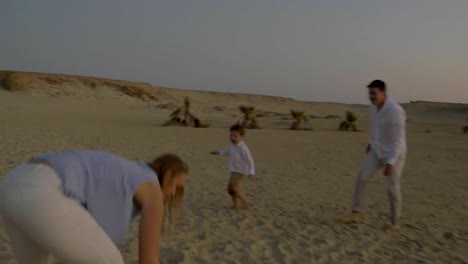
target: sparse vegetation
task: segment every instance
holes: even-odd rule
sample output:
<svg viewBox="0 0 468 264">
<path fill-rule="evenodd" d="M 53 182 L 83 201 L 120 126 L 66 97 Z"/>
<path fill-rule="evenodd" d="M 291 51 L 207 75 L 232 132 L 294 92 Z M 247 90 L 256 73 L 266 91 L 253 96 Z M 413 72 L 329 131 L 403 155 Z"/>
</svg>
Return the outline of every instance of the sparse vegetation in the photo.
<svg viewBox="0 0 468 264">
<path fill-rule="evenodd" d="M 358 131 L 356 126 L 355 123 L 357 120 L 357 116 L 352 112 L 347 110 L 345 120 L 342 121 L 339 126 L 339 130 L 344 131 Z"/>
<path fill-rule="evenodd" d="M 98 81 L 96 81 L 92 79 L 82 78 L 84 79 L 81 79 L 82 84 L 90 88 L 95 88 L 99 85 Z"/>
<path fill-rule="evenodd" d="M 44 81 L 48 84 L 53 85 L 61 85 L 74 83 L 68 78 L 54 77 L 39 77 L 40 80 Z"/>
<path fill-rule="evenodd" d="M 163 125 L 169 126 L 172 125 L 176 125 L 188 127 L 205 128 L 209 127 L 209 125 L 207 124 L 201 123 L 200 119 L 193 114 L 190 110 L 191 103 L 189 97 L 185 97 L 184 103 L 183 107 L 180 107 L 173 111 L 170 115 L 170 120 Z"/>
<path fill-rule="evenodd" d="M 4 72 L 2 80 L 2 85 L 3 89 L 10 91 L 19 90 L 17 86 L 16 84 L 15 86 L 15 82 L 14 78 L 15 72 L 11 71 L 6 71 L 8 72 Z"/>
<path fill-rule="evenodd" d="M 295 120 L 291 125 L 290 130 L 311 130 L 305 126 L 308 121 L 310 119 L 305 114 L 303 111 L 297 111 L 291 110 L 291 115 Z"/>
<path fill-rule="evenodd" d="M 144 101 L 152 100 L 153 101 L 157 101 L 158 99 L 153 95 L 147 91 L 142 88 L 137 87 L 133 86 L 121 86 L 120 89 L 121 92 L 129 96 L 133 97 L 138 98 Z"/>
<path fill-rule="evenodd" d="M 260 129 L 260 128 L 257 122 L 256 117 L 255 111 L 255 107 L 251 106 L 239 106 L 239 108 L 243 115 L 244 115 L 243 120 L 240 124 L 245 128 L 250 129 Z"/>
<path fill-rule="evenodd" d="M 465 126 L 461 129 L 463 129 L 463 134 L 468 134 L 468 125 L 466 126 Z M 468 121 L 468 116 L 466 119 L 467 123 Z"/>
</svg>

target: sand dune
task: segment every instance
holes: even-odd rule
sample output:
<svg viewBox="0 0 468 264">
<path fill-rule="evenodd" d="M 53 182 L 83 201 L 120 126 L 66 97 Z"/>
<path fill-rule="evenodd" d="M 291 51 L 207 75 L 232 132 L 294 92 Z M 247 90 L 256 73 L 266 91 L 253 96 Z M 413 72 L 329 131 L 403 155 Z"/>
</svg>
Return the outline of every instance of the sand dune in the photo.
<svg viewBox="0 0 468 264">
<path fill-rule="evenodd" d="M 163 152 L 176 152 L 189 162 L 191 173 L 187 188 L 185 214 L 173 233 L 164 238 L 161 249 L 162 263 L 468 263 L 468 135 L 462 135 L 461 128 L 468 116 L 468 105 L 422 102 L 404 104 L 409 119 L 408 128 L 409 155 L 403 178 L 403 231 L 398 234 L 387 232 L 382 229 L 387 219 L 388 210 L 382 177 L 377 174 L 370 184 L 368 208 L 364 223 L 359 226 L 343 226 L 336 221 L 349 211 L 351 193 L 355 174 L 362 159 L 368 131 L 368 106 L 304 102 L 278 97 L 190 91 L 152 86 L 148 84 L 108 80 L 98 78 L 32 73 L 0 72 L 0 145 L 0 175 L 32 156 L 40 153 L 75 148 L 106 149 L 133 159 L 148 160 Z M 258 183 L 246 186 L 255 203 L 254 209 L 237 212 L 229 210 L 230 200 L 225 190 L 228 178 L 226 161 L 222 158 L 208 155 L 209 151 L 228 145 L 226 128 L 241 118 L 237 108 L 240 104 L 254 105 L 266 115 L 257 119 L 263 129 L 248 131 L 247 140 L 257 165 Z M 194 110 L 201 119 L 211 124 L 211 128 L 201 129 L 161 126 L 167 119 L 171 109 L 182 104 L 184 96 L 190 96 Z M 311 119 L 310 124 L 314 131 L 287 131 L 292 121 L 288 116 L 290 109 L 300 110 L 320 118 Z M 322 118 L 331 115 L 343 116 L 348 109 L 359 115 L 358 128 L 364 131 L 355 133 L 335 131 L 340 120 Z M 137 263 L 137 227 L 134 223 L 122 250 L 126 263 Z M 14 263 L 10 246 L 4 230 L 0 227 L 0 263 Z"/>
</svg>

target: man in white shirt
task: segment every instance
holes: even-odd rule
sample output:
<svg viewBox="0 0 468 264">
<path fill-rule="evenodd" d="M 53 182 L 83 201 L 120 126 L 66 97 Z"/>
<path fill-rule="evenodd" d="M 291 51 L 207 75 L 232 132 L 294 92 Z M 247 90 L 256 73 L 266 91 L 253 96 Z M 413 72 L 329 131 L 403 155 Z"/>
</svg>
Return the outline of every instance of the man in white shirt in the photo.
<svg viewBox="0 0 468 264">
<path fill-rule="evenodd" d="M 366 188 L 368 181 L 380 168 L 384 168 L 384 173 L 386 189 L 389 198 L 390 210 L 391 229 L 399 230 L 399 224 L 402 199 L 401 200 L 400 180 L 405 161 L 407 149 L 406 136 L 406 114 L 402 107 L 387 96 L 386 86 L 384 82 L 379 80 L 375 80 L 368 85 L 370 101 L 372 102 L 371 111 L 371 123 L 372 127 L 366 151 L 367 157 L 362 166 L 357 176 L 353 197 L 352 211 L 352 215 L 344 220 L 345 223 L 359 223 L 361 219 L 361 211 L 363 210 L 366 193 Z"/>
</svg>

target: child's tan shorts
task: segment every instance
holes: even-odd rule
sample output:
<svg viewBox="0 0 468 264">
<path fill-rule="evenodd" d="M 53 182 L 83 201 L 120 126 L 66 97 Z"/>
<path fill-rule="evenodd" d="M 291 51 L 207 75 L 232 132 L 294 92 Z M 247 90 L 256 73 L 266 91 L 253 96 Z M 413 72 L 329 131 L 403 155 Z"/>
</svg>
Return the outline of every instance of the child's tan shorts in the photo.
<svg viewBox="0 0 468 264">
<path fill-rule="evenodd" d="M 232 172 L 231 175 L 228 186 L 228 193 L 232 195 L 240 191 L 240 189 L 245 180 L 246 176 L 246 175 L 240 173 Z"/>
</svg>

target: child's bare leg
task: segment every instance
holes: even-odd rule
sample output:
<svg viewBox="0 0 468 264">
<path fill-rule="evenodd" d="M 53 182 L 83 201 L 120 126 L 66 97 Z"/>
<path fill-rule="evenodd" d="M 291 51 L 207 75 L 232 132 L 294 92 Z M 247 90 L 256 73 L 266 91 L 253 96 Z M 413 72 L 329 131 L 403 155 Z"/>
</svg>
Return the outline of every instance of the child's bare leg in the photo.
<svg viewBox="0 0 468 264">
<path fill-rule="evenodd" d="M 233 207 L 231 208 L 235 209 L 239 209 L 240 205 L 239 207 L 239 198 L 235 195 L 230 196 L 232 197 L 233 203 Z"/>
<path fill-rule="evenodd" d="M 229 187 L 228 185 L 228 192 L 232 199 L 233 203 L 233 209 L 239 209 L 239 199 L 237 195 L 237 193 L 238 191 L 230 185 Z"/>
<path fill-rule="evenodd" d="M 240 190 L 243 181 L 245 177 L 244 175 L 236 173 L 232 173 L 231 176 L 228 186 L 228 192 L 232 197 L 235 210 L 236 209 L 241 209 L 241 204 L 244 203 L 250 206 L 250 202 L 247 198 Z"/>
<path fill-rule="evenodd" d="M 248 206 L 251 206 L 251 202 L 250 201 L 245 194 L 241 192 L 237 192 L 237 197 L 242 201 Z"/>
</svg>

